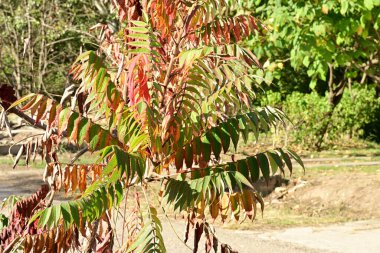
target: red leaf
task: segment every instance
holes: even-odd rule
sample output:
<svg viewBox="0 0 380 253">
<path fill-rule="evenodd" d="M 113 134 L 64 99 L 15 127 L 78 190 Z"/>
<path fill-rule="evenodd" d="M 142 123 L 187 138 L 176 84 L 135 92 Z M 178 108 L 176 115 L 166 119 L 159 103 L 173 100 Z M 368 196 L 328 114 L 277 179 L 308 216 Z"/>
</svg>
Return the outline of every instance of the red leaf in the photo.
<svg viewBox="0 0 380 253">
<path fill-rule="evenodd" d="M 44 116 L 46 113 L 47 102 L 49 101 L 45 100 L 40 104 L 40 105 L 37 111 L 37 113 L 35 123 L 36 124 L 41 120 L 42 120 Z"/>
</svg>

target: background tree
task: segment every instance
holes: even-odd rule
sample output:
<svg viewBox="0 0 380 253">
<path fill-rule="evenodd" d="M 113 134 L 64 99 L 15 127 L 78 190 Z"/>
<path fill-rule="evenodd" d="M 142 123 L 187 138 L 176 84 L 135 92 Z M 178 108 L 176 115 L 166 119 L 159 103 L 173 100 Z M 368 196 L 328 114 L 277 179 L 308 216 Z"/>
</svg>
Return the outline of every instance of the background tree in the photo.
<svg viewBox="0 0 380 253">
<path fill-rule="evenodd" d="M 64 87 L 70 83 L 67 73 L 70 65 L 81 50 L 96 49 L 97 38 L 88 32 L 90 27 L 102 18 L 92 0 L 81 1 L 77 0 L 64 1 L 4 0 L 0 2 L 0 83 L 15 87 L 18 96 L 32 92 L 43 92 L 47 94 L 62 94 Z"/>
<path fill-rule="evenodd" d="M 202 234 L 206 235 L 206 252 L 219 246 L 209 222 L 218 218 L 224 221 L 230 217 L 237 220 L 255 219 L 257 203 L 263 208 L 263 201 L 251 185 L 261 176 L 266 179 L 278 170 L 285 174 L 285 165 L 292 172 L 291 158 L 303 164 L 293 151 L 280 148 L 259 153 L 237 160 L 233 158 L 223 161 L 221 153 L 234 152 L 242 138 L 246 142 L 251 132 L 257 140 L 261 134 L 285 123 L 285 117 L 282 112 L 271 107 L 254 106 L 256 94 L 262 87 L 258 84 L 254 72 L 261 65 L 249 50 L 241 46 L 242 40 L 252 33 L 262 29 L 259 20 L 248 14 L 239 15 L 237 1 L 122 1 L 114 1 L 120 23 L 119 30 L 115 31 L 108 24 L 98 25 L 105 38 L 97 52 L 89 51 L 80 55 L 71 69 L 72 78 L 79 83 L 71 101 L 65 96 L 58 102 L 42 95 L 31 94 L 10 105 L 2 96 L 2 106 L 46 131 L 43 137 L 23 146 L 16 160 L 16 165 L 24 150 L 28 161 L 37 147 L 41 147 L 46 164 L 44 176 L 49 185 L 30 198 L 17 203 L 9 222 L 0 239 L 3 247 L 13 248 L 15 242 L 23 243 L 26 253 L 32 250 L 54 252 L 76 248 L 85 251 L 111 252 L 116 245 L 116 224 L 123 223 L 122 242 L 118 247 L 120 251 L 137 252 L 165 252 L 161 223 L 157 215 L 156 197 L 165 211 L 182 212 L 187 222 L 185 242 L 191 229 L 195 232 L 193 251 L 197 251 Z M 66 140 L 83 148 L 70 163 L 62 163 L 58 155 L 58 147 Z M 61 190 L 77 197 L 52 206 L 55 193 Z M 80 164 L 75 160 L 86 151 L 94 152 L 96 158 L 92 164 Z M 132 209 L 120 217 L 114 210 L 123 201 Z M 155 181 L 161 182 L 161 189 L 151 188 Z M 229 252 L 231 247 L 221 244 L 222 252 Z M 87 238 L 87 246 L 82 246 L 82 238 Z M 15 107 L 25 102 L 20 110 Z M 127 194 L 136 189 L 134 196 Z M 30 117 L 23 113 L 30 112 Z"/>
<path fill-rule="evenodd" d="M 321 1 L 287 1 L 269 0 L 267 1 L 254 1 L 257 5 L 256 12 L 265 22 L 269 29 L 265 37 L 259 37 L 252 41 L 255 54 L 261 59 L 268 60 L 266 79 L 279 84 L 279 88 L 283 94 L 289 94 L 293 91 L 308 92 L 315 90 L 322 94 L 328 91 L 328 100 L 330 108 L 324 115 L 324 122 L 316 136 L 315 147 L 320 149 L 335 109 L 339 103 L 346 88 L 351 90 L 354 83 L 358 83 L 362 85 L 376 83 L 377 96 L 379 96 L 380 81 L 378 73 L 379 66 L 380 32 L 380 1 L 376 0 L 338 1 L 325 0 Z M 259 40 L 261 46 L 256 45 Z"/>
</svg>

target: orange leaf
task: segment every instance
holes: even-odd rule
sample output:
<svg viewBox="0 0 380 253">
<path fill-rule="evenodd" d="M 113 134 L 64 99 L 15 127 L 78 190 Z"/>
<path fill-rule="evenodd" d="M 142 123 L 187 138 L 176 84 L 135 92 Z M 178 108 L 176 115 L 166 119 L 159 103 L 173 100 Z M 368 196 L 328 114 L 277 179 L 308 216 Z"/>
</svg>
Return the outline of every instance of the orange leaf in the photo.
<svg viewBox="0 0 380 253">
<path fill-rule="evenodd" d="M 73 165 L 71 169 L 70 175 L 71 187 L 72 192 L 75 192 L 76 188 L 77 190 L 78 182 L 78 176 L 77 165 Z"/>
<path fill-rule="evenodd" d="M 24 248 L 24 253 L 28 253 L 31 252 L 33 245 L 32 237 L 30 235 L 26 235 L 25 239 Z"/>
<path fill-rule="evenodd" d="M 70 187 L 70 166 L 68 165 L 66 165 L 64 171 L 63 178 L 64 176 L 64 187 L 65 193 L 67 193 Z"/>
<path fill-rule="evenodd" d="M 86 181 L 87 169 L 87 165 L 83 165 L 80 167 L 80 171 L 79 186 L 79 190 L 83 193 L 85 191 L 86 187 Z"/>
<path fill-rule="evenodd" d="M 219 204 L 220 210 L 222 221 L 223 222 L 225 221 L 228 216 L 228 210 L 230 201 L 228 196 L 227 194 L 223 194 L 221 200 Z"/>
</svg>

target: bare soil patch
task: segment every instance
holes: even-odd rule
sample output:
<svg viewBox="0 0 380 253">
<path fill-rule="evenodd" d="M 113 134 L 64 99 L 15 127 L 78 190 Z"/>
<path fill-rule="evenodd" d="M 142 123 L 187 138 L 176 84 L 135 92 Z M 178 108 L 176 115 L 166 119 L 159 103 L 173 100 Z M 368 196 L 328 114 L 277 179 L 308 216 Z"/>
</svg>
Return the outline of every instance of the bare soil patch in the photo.
<svg viewBox="0 0 380 253">
<path fill-rule="evenodd" d="M 341 173 L 329 175 L 323 175 L 308 182 L 305 187 L 297 191 L 287 199 L 288 203 L 294 203 L 293 209 L 298 212 L 302 213 L 306 213 L 312 216 L 321 216 L 326 213 L 333 212 L 333 214 L 345 217 L 352 220 L 380 218 L 380 209 L 377 207 L 380 202 L 380 173 L 363 173 L 341 172 Z"/>
<path fill-rule="evenodd" d="M 40 185 L 44 183 L 42 179 L 43 170 L 39 169 L 28 168 L 24 166 L 15 168 L 17 169 L 12 170 L 12 166 L 7 164 L 0 164 L 0 200 L 4 199 L 10 195 L 27 195 L 31 194 L 35 192 L 39 189 Z"/>
</svg>

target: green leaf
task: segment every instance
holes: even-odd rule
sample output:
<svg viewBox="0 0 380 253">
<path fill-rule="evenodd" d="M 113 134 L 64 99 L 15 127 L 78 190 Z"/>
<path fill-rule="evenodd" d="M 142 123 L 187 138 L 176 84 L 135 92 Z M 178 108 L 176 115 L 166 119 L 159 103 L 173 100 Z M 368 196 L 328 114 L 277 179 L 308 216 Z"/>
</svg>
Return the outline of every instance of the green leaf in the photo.
<svg viewBox="0 0 380 253">
<path fill-rule="evenodd" d="M 310 89 L 314 90 L 317 85 L 317 79 L 316 78 L 312 78 L 309 85 Z"/>
<path fill-rule="evenodd" d="M 142 33 L 148 33 L 149 31 L 147 28 L 143 27 L 128 27 L 127 29 L 133 32 Z"/>
<path fill-rule="evenodd" d="M 150 54 L 151 52 L 151 50 L 147 48 L 135 48 L 137 49 L 132 49 L 128 50 L 128 53 L 135 54 Z"/>
<path fill-rule="evenodd" d="M 266 181 L 268 181 L 270 176 L 270 172 L 268 159 L 264 153 L 261 153 L 257 155 L 257 159 L 259 163 L 260 168 L 264 178 L 265 178 Z"/>
<path fill-rule="evenodd" d="M 38 226 L 42 228 L 43 227 L 48 224 L 49 220 L 51 215 L 52 209 L 53 208 L 49 207 L 45 209 L 41 214 L 39 218 L 38 225 Z M 49 229 L 49 226 L 48 227 Z"/>
<path fill-rule="evenodd" d="M 142 21 L 134 20 L 130 20 L 131 23 L 139 27 L 146 27 L 147 25 L 148 24 Z"/>
<path fill-rule="evenodd" d="M 69 118 L 68 118 L 71 112 L 71 110 L 70 108 L 66 108 L 62 110 L 59 115 L 59 119 L 58 128 L 60 133 L 61 133 L 66 130 L 66 128 L 68 124 Z"/>
<path fill-rule="evenodd" d="M 230 192 L 233 191 L 234 188 L 230 177 L 229 174 L 230 173 L 225 173 L 221 174 L 221 176 L 223 180 L 223 181 L 227 187 Z M 235 170 L 230 168 L 235 166 L 234 165 L 234 164 L 230 163 L 232 164 L 229 164 L 230 170 L 234 171 L 232 170 Z"/>
<path fill-rule="evenodd" d="M 248 168 L 247 161 L 246 159 L 242 159 L 237 161 L 237 169 L 245 178 L 249 178 L 249 172 Z"/>
<path fill-rule="evenodd" d="M 187 168 L 191 168 L 193 163 L 193 151 L 191 146 L 189 145 L 191 144 L 187 144 L 185 147 L 185 160 L 186 166 Z"/>
<path fill-rule="evenodd" d="M 99 142 L 99 136 L 103 134 L 102 129 L 99 125 L 98 125 L 95 124 L 90 127 L 89 138 L 90 142 L 89 144 L 90 150 L 96 150 L 97 147 Z"/>
<path fill-rule="evenodd" d="M 117 199 L 116 203 L 118 206 L 121 202 L 123 198 L 123 193 L 122 184 L 119 180 L 115 185 L 116 200 Z"/>
<path fill-rule="evenodd" d="M 201 150 L 202 156 L 205 162 L 208 162 L 210 160 L 211 152 L 211 146 L 209 140 L 205 137 L 207 136 L 203 136 L 201 139 Z"/>
<path fill-rule="evenodd" d="M 290 172 L 291 174 L 292 172 L 292 163 L 290 158 L 288 154 L 286 153 L 281 149 L 277 149 L 280 153 L 282 158 L 285 162 L 285 163 L 288 168 Z"/>
<path fill-rule="evenodd" d="M 293 150 L 289 149 L 286 150 L 288 154 L 290 154 L 293 159 L 304 169 L 305 169 L 304 164 L 302 160 Z"/>
<path fill-rule="evenodd" d="M 221 140 L 219 136 L 214 133 L 216 132 L 207 132 L 206 134 L 206 138 L 208 139 L 211 144 L 212 150 L 214 154 L 216 159 L 218 159 L 220 158 L 220 154 L 222 149 Z"/>
<path fill-rule="evenodd" d="M 107 192 L 107 195 L 109 203 L 108 209 L 112 208 L 114 204 L 114 200 L 115 196 L 114 191 L 115 193 L 114 186 L 112 185 L 110 185 Z"/>
<path fill-rule="evenodd" d="M 102 175 L 105 177 L 107 177 L 113 170 L 118 165 L 116 155 L 114 155 L 108 162 L 106 166 L 104 168 L 102 172 Z"/>
<path fill-rule="evenodd" d="M 80 226 L 79 210 L 78 207 L 77 203 L 74 202 L 76 201 L 70 201 L 69 203 L 70 209 L 70 213 L 73 219 L 73 222 L 76 224 L 74 225 Z"/>
<path fill-rule="evenodd" d="M 259 178 L 260 174 L 259 166 L 258 162 L 256 158 L 252 156 L 247 158 L 247 164 L 249 168 L 251 176 L 251 178 L 252 182 L 256 182 Z"/>
<path fill-rule="evenodd" d="M 364 0 L 364 5 L 368 10 L 372 10 L 374 6 L 373 0 Z"/>
<path fill-rule="evenodd" d="M 252 189 L 254 189 L 254 188 L 250 182 L 249 182 L 247 178 L 249 177 L 246 177 L 241 173 L 237 171 L 236 171 L 234 175 L 237 182 L 241 182 L 242 183 L 248 187 Z M 242 188 L 241 189 L 242 191 Z"/>
<path fill-rule="evenodd" d="M 149 36 L 148 34 L 134 33 L 136 34 L 132 34 L 128 35 L 129 38 L 138 39 L 149 40 Z"/>
<path fill-rule="evenodd" d="M 78 130 L 79 128 L 78 139 L 78 144 L 81 145 L 83 144 L 88 134 L 90 126 L 91 125 L 88 119 L 83 117 L 79 123 Z"/>
<path fill-rule="evenodd" d="M 70 116 L 69 121 L 68 119 L 67 132 L 67 136 L 71 136 L 71 134 L 73 130 L 75 121 L 76 121 L 77 118 L 78 120 L 79 114 L 75 112 L 73 112 Z"/>
<path fill-rule="evenodd" d="M 239 139 L 239 134 L 238 121 L 235 119 L 231 119 L 233 120 L 227 121 L 225 125 L 228 131 L 229 135 L 230 135 L 236 151 Z"/>
<path fill-rule="evenodd" d="M 275 162 L 278 167 L 279 169 L 280 167 L 281 172 L 284 173 L 283 166 L 284 168 L 284 163 L 283 163 L 281 158 L 277 153 L 273 152 L 268 152 L 268 154 Z"/>
<path fill-rule="evenodd" d="M 274 174 L 276 173 L 279 166 L 278 166 L 271 153 L 267 153 L 267 155 L 270 165 L 273 175 Z"/>
<path fill-rule="evenodd" d="M 143 181 L 143 176 L 144 178 L 146 168 L 145 163 L 145 162 L 141 160 L 143 159 L 136 159 L 138 166 L 137 164 L 136 170 L 135 170 L 137 174 L 141 181 L 142 179 Z M 133 168 L 130 169 L 133 171 Z M 134 176 L 133 174 L 132 177 Z"/>
<path fill-rule="evenodd" d="M 54 227 L 58 226 L 59 223 L 58 223 L 61 216 L 61 206 L 59 205 L 55 205 L 53 206 L 52 207 L 51 216 L 52 224 Z"/>
<path fill-rule="evenodd" d="M 224 126 L 224 124 L 222 124 L 221 127 L 219 127 L 215 128 L 215 132 L 219 137 L 222 143 L 224 153 L 226 153 L 228 151 L 230 144 L 230 134 L 229 136 L 228 131 Z"/>
<path fill-rule="evenodd" d="M 134 41 L 127 43 L 128 45 L 138 47 L 148 48 L 150 45 L 151 44 L 147 41 Z"/>
<path fill-rule="evenodd" d="M 38 224 L 39 227 L 40 225 L 39 226 L 41 218 L 40 215 L 41 217 L 41 214 L 46 210 L 41 210 L 37 212 L 29 219 L 28 224 L 29 225 L 33 223 L 37 218 L 40 218 L 40 220 L 39 220 L 37 224 Z"/>
<path fill-rule="evenodd" d="M 72 215 L 71 217 L 71 212 L 69 203 L 65 202 L 60 205 L 60 206 L 65 229 L 68 229 L 71 224 L 72 224 L 73 220 Z"/>
<path fill-rule="evenodd" d="M 349 7 L 349 1 L 347 0 L 341 0 L 341 11 L 340 11 L 342 15 L 345 15 L 346 14 Z"/>
</svg>

